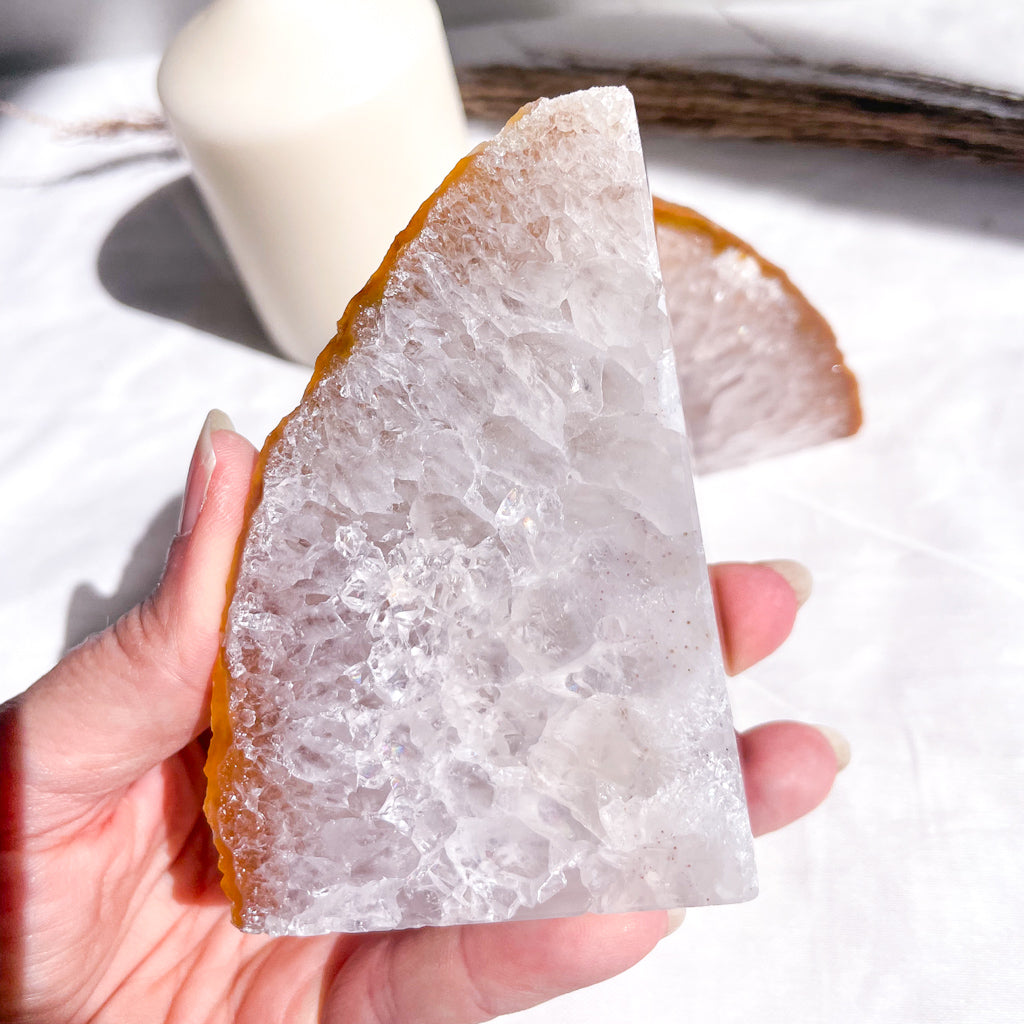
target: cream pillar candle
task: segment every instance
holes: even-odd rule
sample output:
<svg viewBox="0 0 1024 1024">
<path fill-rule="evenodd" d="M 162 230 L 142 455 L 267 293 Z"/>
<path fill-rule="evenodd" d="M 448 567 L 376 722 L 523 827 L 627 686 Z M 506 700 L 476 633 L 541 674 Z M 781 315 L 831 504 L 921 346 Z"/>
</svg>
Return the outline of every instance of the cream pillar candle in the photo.
<svg viewBox="0 0 1024 1024">
<path fill-rule="evenodd" d="M 467 149 L 465 120 L 439 14 L 433 0 L 218 0 L 187 25 L 165 54 L 157 80 L 160 97 L 173 130 L 192 163 L 195 178 L 266 329 L 284 353 L 309 363 L 332 336 L 346 305 L 380 263 L 394 237 Z"/>
</svg>

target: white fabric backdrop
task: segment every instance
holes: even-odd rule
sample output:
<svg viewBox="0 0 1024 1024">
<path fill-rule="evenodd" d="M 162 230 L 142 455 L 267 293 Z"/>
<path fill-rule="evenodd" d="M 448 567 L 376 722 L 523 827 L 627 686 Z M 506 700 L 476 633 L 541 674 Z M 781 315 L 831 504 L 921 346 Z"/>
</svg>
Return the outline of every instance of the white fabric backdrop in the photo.
<svg viewBox="0 0 1024 1024">
<path fill-rule="evenodd" d="M 816 590 L 787 646 L 733 687 L 739 725 L 780 716 L 827 722 L 849 734 L 855 755 L 826 808 L 758 845 L 762 895 L 750 905 L 698 911 L 640 967 L 613 981 L 514 1018 L 526 1024 L 700 1021 L 829 1024 L 1019 1021 L 1024 997 L 1018 929 L 1024 906 L 1018 855 L 1024 840 L 1022 685 L 1024 670 L 1024 410 L 1024 338 L 1020 299 L 1024 270 L 1024 178 L 1019 172 L 893 156 L 652 136 L 647 139 L 652 187 L 719 220 L 783 266 L 830 319 L 862 384 L 866 425 L 857 438 L 699 482 L 707 547 L 712 558 L 798 557 L 815 571 Z M 220 406 L 257 442 L 298 399 L 308 373 L 269 353 L 186 181 L 187 168 L 161 137 L 102 143 L 57 142 L 45 128 L 0 120 L 0 341 L 3 447 L 0 457 L 0 698 L 19 691 L 72 644 L 146 593 L 159 572 L 196 434 L 209 407 Z M 68 118 L 154 107 L 153 58 L 64 69 L 2 90 L 25 108 Z"/>
<path fill-rule="evenodd" d="M 441 0 L 456 64 L 498 64 L 556 65 L 571 56 L 579 62 L 652 61 L 716 62 L 740 58 L 886 69 L 939 77 L 1019 93 L 1024 92 L 1024 66 L 1020 53 L 1022 15 L 1017 7 L 998 0 L 903 0 L 899 4 L 888 0 L 533 0 Z"/>
</svg>

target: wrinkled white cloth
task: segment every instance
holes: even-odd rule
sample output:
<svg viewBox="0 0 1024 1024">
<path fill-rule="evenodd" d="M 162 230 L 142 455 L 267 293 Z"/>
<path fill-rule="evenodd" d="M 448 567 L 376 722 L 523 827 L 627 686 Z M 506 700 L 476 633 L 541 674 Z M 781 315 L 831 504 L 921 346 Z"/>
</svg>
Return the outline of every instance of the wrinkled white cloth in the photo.
<svg viewBox="0 0 1024 1024">
<path fill-rule="evenodd" d="M 787 65 L 794 76 L 829 78 L 828 68 L 858 68 L 931 77 L 1024 95 L 1024 63 L 1021 59 L 1024 25 L 1019 9 L 1003 0 L 904 0 L 898 4 L 888 0 L 543 0 L 525 5 L 513 0 L 440 0 L 457 65 L 506 64 L 553 67 L 568 62 L 610 64 L 648 61 L 766 73 L 770 65 Z"/>
<path fill-rule="evenodd" d="M 708 554 L 714 559 L 800 558 L 812 568 L 817 587 L 786 647 L 731 686 L 739 726 L 778 716 L 830 723 L 850 736 L 854 756 L 828 804 L 794 827 L 758 842 L 762 895 L 750 905 L 699 910 L 640 967 L 596 988 L 510 1018 L 523 1024 L 729 1022 L 832 1024 L 1018 1021 L 1024 997 L 1018 938 L 1024 903 L 1018 856 L 1024 842 L 1024 629 L 1024 409 L 1018 398 L 1024 378 L 1024 205 L 1020 172 L 901 156 L 651 135 L 646 140 L 653 189 L 715 218 L 782 266 L 831 321 L 862 387 L 866 425 L 854 439 L 698 481 Z M 257 443 L 298 400 L 309 373 L 268 351 L 167 138 L 146 137 L 110 142 L 60 142 L 45 128 L 3 118 L 0 122 L 0 339 L 3 445 L 0 455 L 1 697 L 15 693 L 51 665 L 63 649 L 126 608 L 154 583 L 172 532 L 192 446 L 208 408 L 218 405 Z M 154 58 L 71 68 L 2 87 L 2 95 L 28 109 L 68 119 L 154 108 Z"/>
</svg>

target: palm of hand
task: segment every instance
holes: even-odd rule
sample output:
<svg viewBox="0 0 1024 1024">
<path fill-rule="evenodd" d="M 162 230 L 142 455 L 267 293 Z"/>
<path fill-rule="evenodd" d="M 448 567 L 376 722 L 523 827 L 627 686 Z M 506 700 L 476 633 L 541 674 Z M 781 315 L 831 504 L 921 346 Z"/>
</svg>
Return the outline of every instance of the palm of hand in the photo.
<svg viewBox="0 0 1024 1024">
<path fill-rule="evenodd" d="M 20 999 L 29 1019 L 52 1020 L 135 1019 L 200 1022 L 315 1019 L 324 969 L 342 939 L 270 941 L 267 937 L 243 934 L 231 925 L 219 880 L 212 838 L 202 812 L 204 745 L 195 740 L 175 756 L 153 768 L 125 790 L 96 805 L 89 816 L 65 822 L 26 819 L 22 850 L 23 906 L 26 926 L 21 953 Z M 294 1014 L 300 1006 L 309 1014 Z"/>
</svg>

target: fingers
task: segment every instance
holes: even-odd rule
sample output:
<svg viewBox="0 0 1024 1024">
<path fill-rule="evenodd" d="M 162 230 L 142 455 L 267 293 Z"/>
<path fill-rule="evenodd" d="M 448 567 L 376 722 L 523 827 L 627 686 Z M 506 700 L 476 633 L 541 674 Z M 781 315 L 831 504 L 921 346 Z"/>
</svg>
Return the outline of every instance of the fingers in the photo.
<svg viewBox="0 0 1024 1024">
<path fill-rule="evenodd" d="M 815 808 L 828 795 L 836 775 L 848 763 L 850 754 L 847 742 L 836 732 L 794 722 L 774 722 L 753 729 L 737 737 L 752 828 L 755 836 L 783 827 Z M 783 561 L 754 564 L 724 563 L 710 568 L 726 669 L 729 674 L 740 673 L 773 652 L 789 636 L 798 609 L 810 593 L 810 574 L 797 562 Z"/>
<path fill-rule="evenodd" d="M 183 505 L 181 531 L 172 544 L 163 578 L 155 594 L 113 626 L 76 649 L 24 695 L 19 714 L 24 749 L 33 751 L 33 763 L 41 767 L 36 778 L 25 779 L 29 786 L 89 799 L 126 785 L 189 742 L 207 723 L 208 680 L 218 647 L 225 592 L 255 460 L 253 445 L 232 431 L 224 414 L 212 414 L 204 426 L 191 467 Z"/>
<path fill-rule="evenodd" d="M 811 811 L 823 801 L 830 791 L 836 776 L 848 763 L 850 754 L 846 741 L 834 731 L 794 722 L 774 722 L 759 726 L 739 735 L 738 742 L 752 830 L 756 836 L 778 829 Z"/>
<path fill-rule="evenodd" d="M 726 670 L 730 676 L 742 672 L 774 651 L 788 636 L 792 629 L 797 611 L 810 590 L 810 573 L 797 562 L 781 561 L 755 564 L 739 563 L 723 563 L 709 567 Z"/>
<path fill-rule="evenodd" d="M 666 933 L 666 916 L 662 911 L 642 914 L 592 915 L 566 919 L 408 931 L 363 947 L 361 954 L 349 960 L 328 991 L 324 1019 L 330 1023 L 364 1018 L 356 1010 L 369 992 L 374 1012 L 370 1019 L 386 1024 L 415 1020 L 420 1024 L 469 1024 L 519 1010 L 609 978 L 641 960 Z"/>
</svg>

